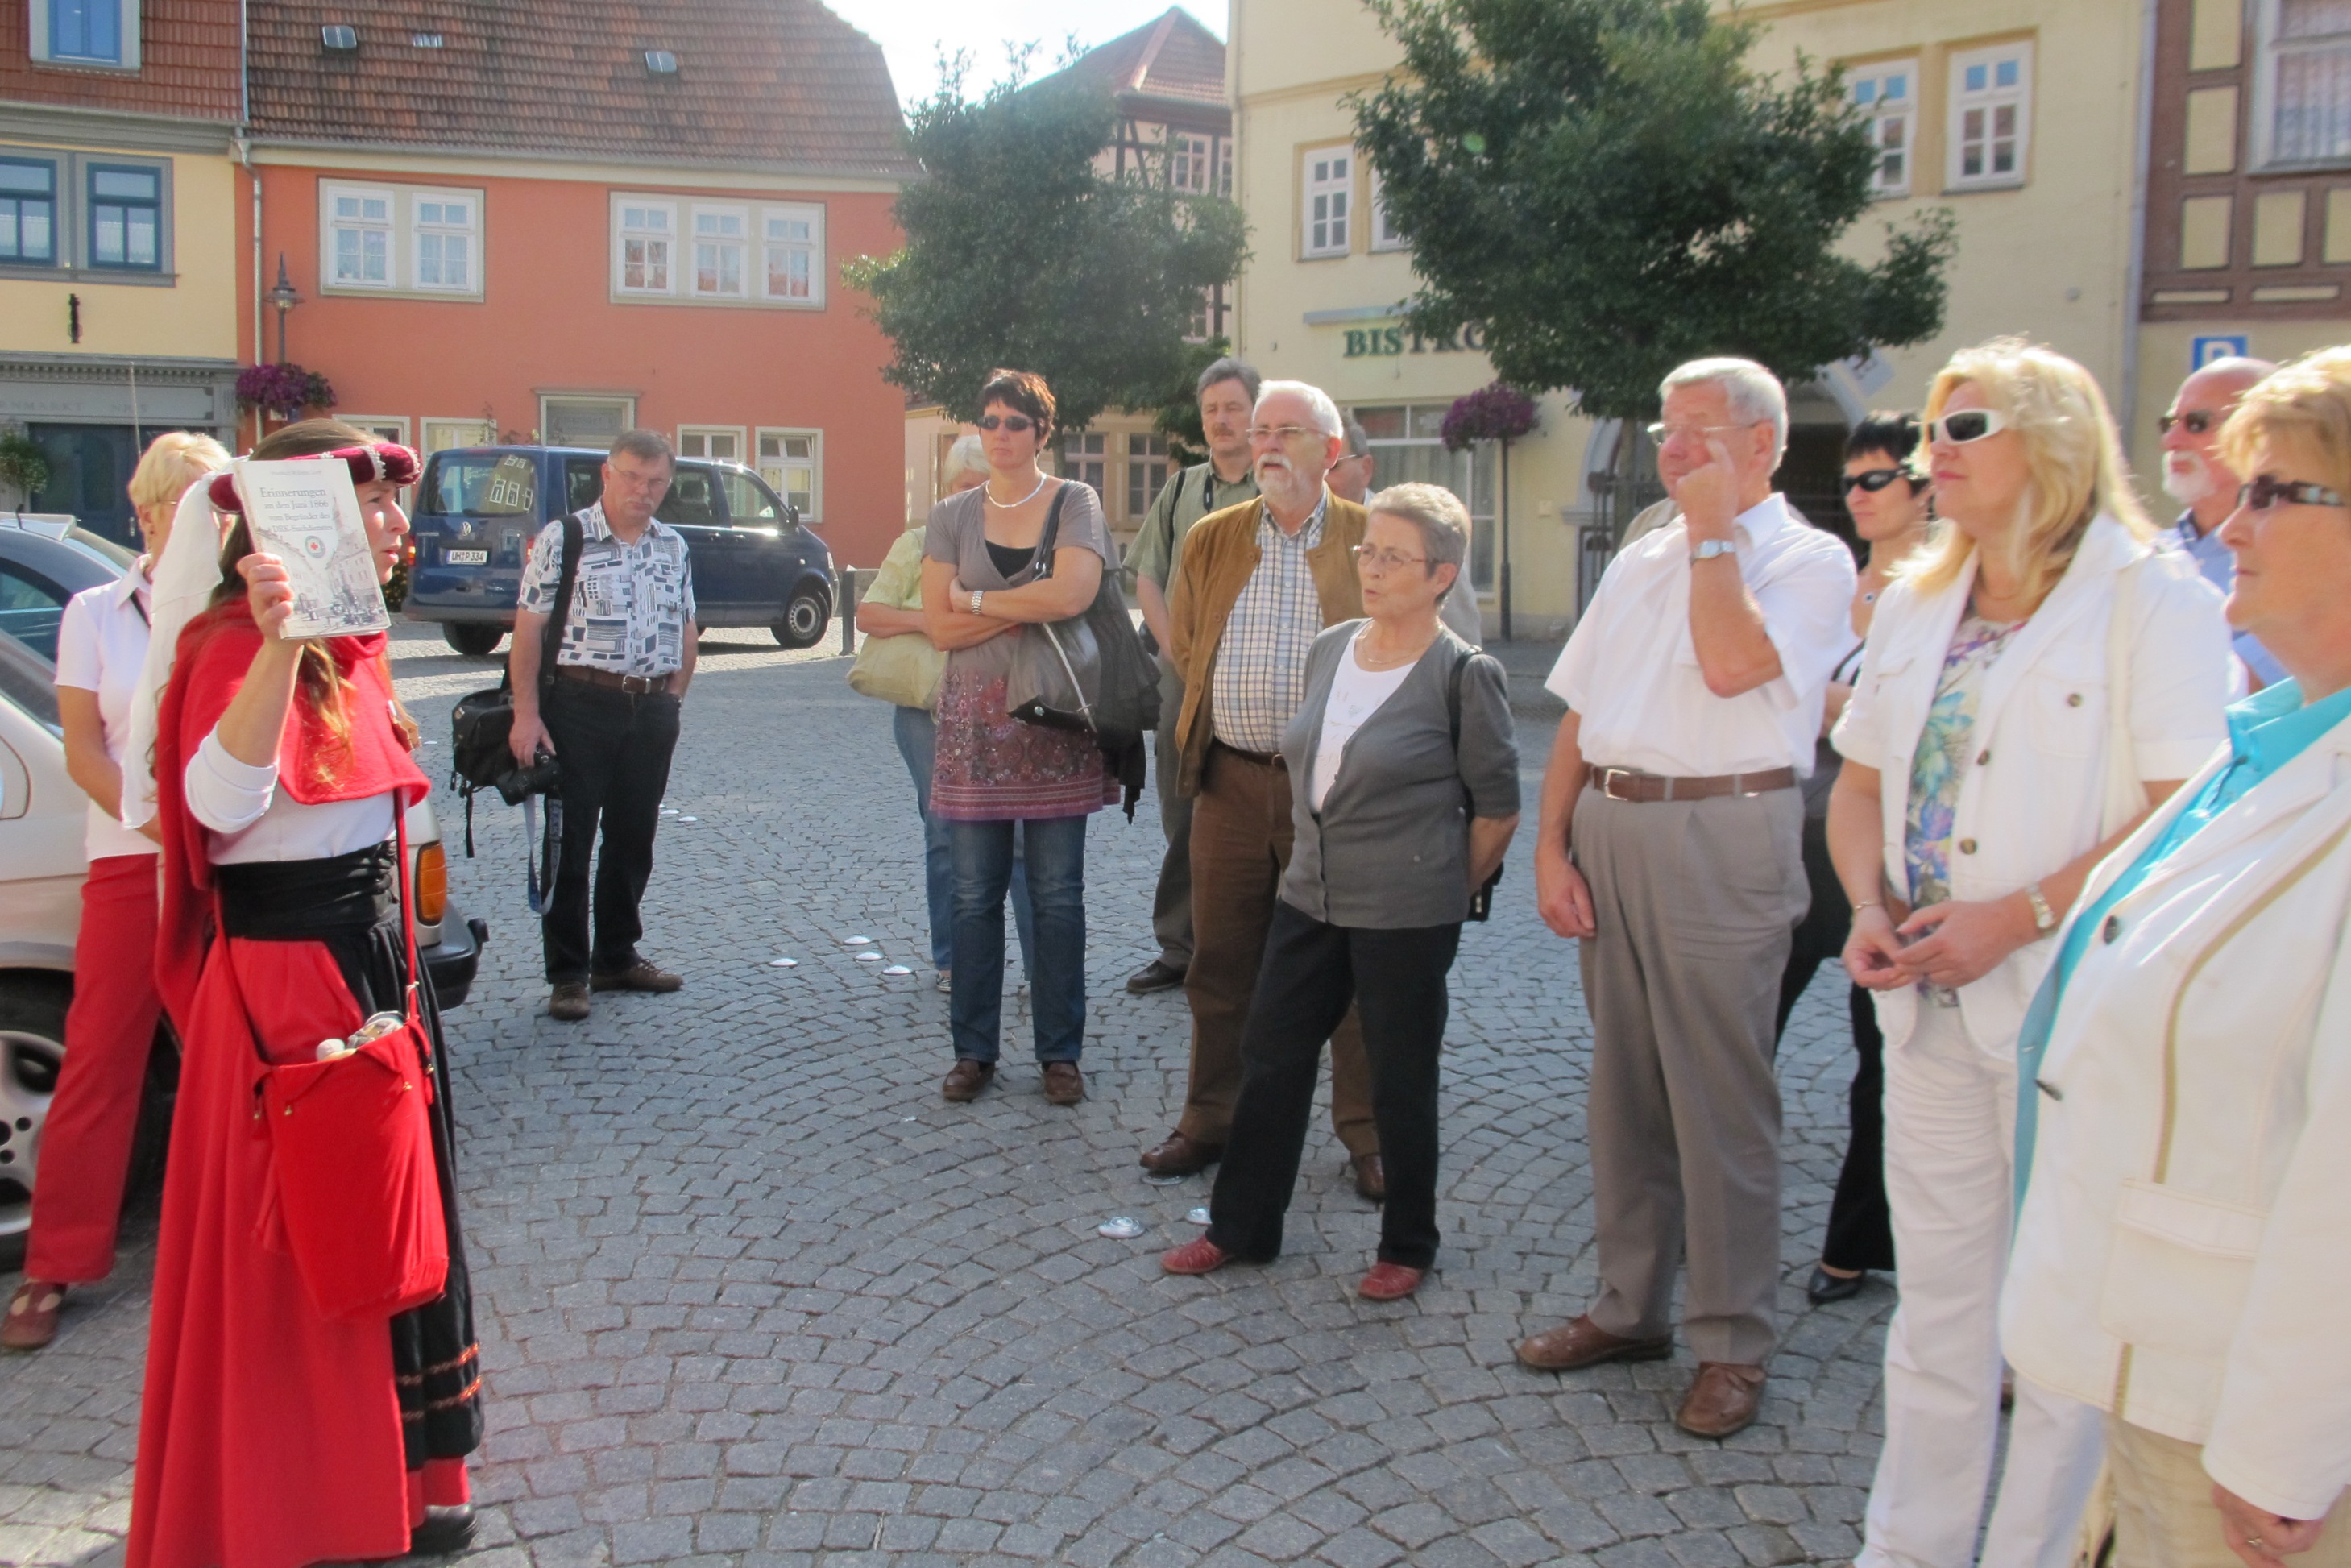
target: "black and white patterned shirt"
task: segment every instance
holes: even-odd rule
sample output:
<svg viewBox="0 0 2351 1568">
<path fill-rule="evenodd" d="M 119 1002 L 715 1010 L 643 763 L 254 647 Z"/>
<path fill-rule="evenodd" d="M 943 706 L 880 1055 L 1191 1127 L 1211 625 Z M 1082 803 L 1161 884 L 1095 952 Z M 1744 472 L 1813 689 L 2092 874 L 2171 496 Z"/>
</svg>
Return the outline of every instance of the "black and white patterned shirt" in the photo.
<svg viewBox="0 0 2351 1568">
<path fill-rule="evenodd" d="M 696 615 L 688 547 L 680 533 L 655 519 L 633 544 L 624 544 L 611 532 L 599 502 L 580 511 L 584 534 L 574 596 L 558 654 L 558 663 L 647 677 L 668 674 L 683 665 L 684 625 Z M 535 541 L 521 582 L 519 607 L 536 615 L 554 614 L 564 533 L 559 519 L 547 524 Z"/>
<path fill-rule="evenodd" d="M 1307 656 L 1324 625 L 1322 604 L 1306 554 L 1322 542 L 1329 498 L 1327 488 L 1311 516 L 1293 536 L 1286 533 L 1262 510 L 1257 535 L 1259 562 L 1234 604 L 1217 644 L 1211 689 L 1211 716 L 1215 738 L 1234 748 L 1268 755 L 1280 749 L 1283 732 L 1304 696 Z"/>
</svg>

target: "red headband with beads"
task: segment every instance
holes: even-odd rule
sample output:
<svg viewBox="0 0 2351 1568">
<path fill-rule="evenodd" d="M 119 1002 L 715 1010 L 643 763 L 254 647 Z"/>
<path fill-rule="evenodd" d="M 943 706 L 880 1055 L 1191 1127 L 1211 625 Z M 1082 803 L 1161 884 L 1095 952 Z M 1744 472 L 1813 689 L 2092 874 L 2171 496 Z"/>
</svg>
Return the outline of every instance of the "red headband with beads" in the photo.
<svg viewBox="0 0 2351 1568">
<path fill-rule="evenodd" d="M 287 460 L 340 459 L 349 466 L 354 485 L 385 482 L 402 486 L 413 485 L 421 475 L 421 461 L 413 450 L 393 443 L 377 443 L 365 445 L 347 447 Z M 216 511 L 241 514 L 242 499 L 235 488 L 232 473 L 224 472 L 213 477 L 209 489 L 210 501 Z"/>
</svg>

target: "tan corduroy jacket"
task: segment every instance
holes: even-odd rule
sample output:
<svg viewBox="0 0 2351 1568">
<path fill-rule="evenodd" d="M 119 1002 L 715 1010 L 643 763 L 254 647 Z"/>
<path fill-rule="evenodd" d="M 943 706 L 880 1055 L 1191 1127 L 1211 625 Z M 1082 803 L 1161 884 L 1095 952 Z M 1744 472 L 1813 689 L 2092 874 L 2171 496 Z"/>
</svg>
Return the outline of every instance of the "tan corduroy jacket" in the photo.
<svg viewBox="0 0 2351 1568">
<path fill-rule="evenodd" d="M 1265 506 L 1261 497 L 1213 513 L 1196 523 L 1186 538 L 1172 597 L 1173 660 L 1185 683 L 1185 698 L 1175 732 L 1181 760 L 1178 787 L 1184 796 L 1197 795 L 1212 729 L 1209 706 L 1215 661 L 1228 616 L 1260 560 L 1256 538 Z M 1306 555 L 1320 601 L 1323 628 L 1364 614 L 1352 549 L 1364 536 L 1368 516 L 1362 505 L 1330 497 L 1321 542 Z"/>
</svg>

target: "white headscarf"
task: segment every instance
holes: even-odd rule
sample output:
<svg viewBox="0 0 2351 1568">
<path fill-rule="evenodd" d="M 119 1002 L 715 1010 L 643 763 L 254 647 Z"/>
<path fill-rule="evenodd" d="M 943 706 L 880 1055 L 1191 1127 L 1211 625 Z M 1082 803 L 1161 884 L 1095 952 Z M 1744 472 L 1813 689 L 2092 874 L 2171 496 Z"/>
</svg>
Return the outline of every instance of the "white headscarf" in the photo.
<svg viewBox="0 0 2351 1568">
<path fill-rule="evenodd" d="M 151 634 L 144 663 L 132 695 L 124 759 L 120 815 L 125 826 L 136 830 L 155 817 L 157 807 L 152 760 L 158 730 L 159 705 L 172 669 L 178 640 L 187 623 L 205 608 L 220 580 L 221 533 L 215 522 L 209 492 L 215 475 L 207 475 L 189 486 L 180 499 L 165 547 L 152 569 Z"/>
</svg>

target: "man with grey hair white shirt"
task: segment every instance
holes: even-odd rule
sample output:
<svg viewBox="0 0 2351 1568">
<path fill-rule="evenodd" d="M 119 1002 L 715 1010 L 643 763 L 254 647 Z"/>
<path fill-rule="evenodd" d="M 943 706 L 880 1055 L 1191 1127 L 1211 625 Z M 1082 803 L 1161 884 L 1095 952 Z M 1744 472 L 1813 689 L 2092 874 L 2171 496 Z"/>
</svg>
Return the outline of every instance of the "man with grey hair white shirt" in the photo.
<svg viewBox="0 0 2351 1568">
<path fill-rule="evenodd" d="M 1677 1264 L 1687 1251 L 1683 1328 L 1700 1365 L 1676 1420 L 1695 1436 L 1725 1438 L 1755 1418 L 1776 1333 L 1774 1302 L 1780 1271 L 1780 1097 L 1772 1064 L 1779 978 L 1811 894 L 1801 859 L 1802 778 L 1812 770 L 1829 675 L 1844 649 L 1856 569 L 1843 543 L 1801 521 L 1771 486 L 1788 428 L 1784 390 L 1766 368 L 1744 359 L 1707 359 L 1682 365 L 1665 379 L 1657 460 L 1677 515 L 1614 559 L 1547 683 L 1567 704 L 1543 783 L 1536 863 L 1539 910 L 1555 934 L 1580 941 L 1583 984 L 1594 1030 L 1587 1115 L 1595 1199 L 1600 1291 L 1584 1316 L 1523 1342 L 1518 1358 L 1531 1367 L 1563 1371 L 1609 1361 L 1664 1360 L 1675 1348 L 1668 1310 Z"/>
</svg>

